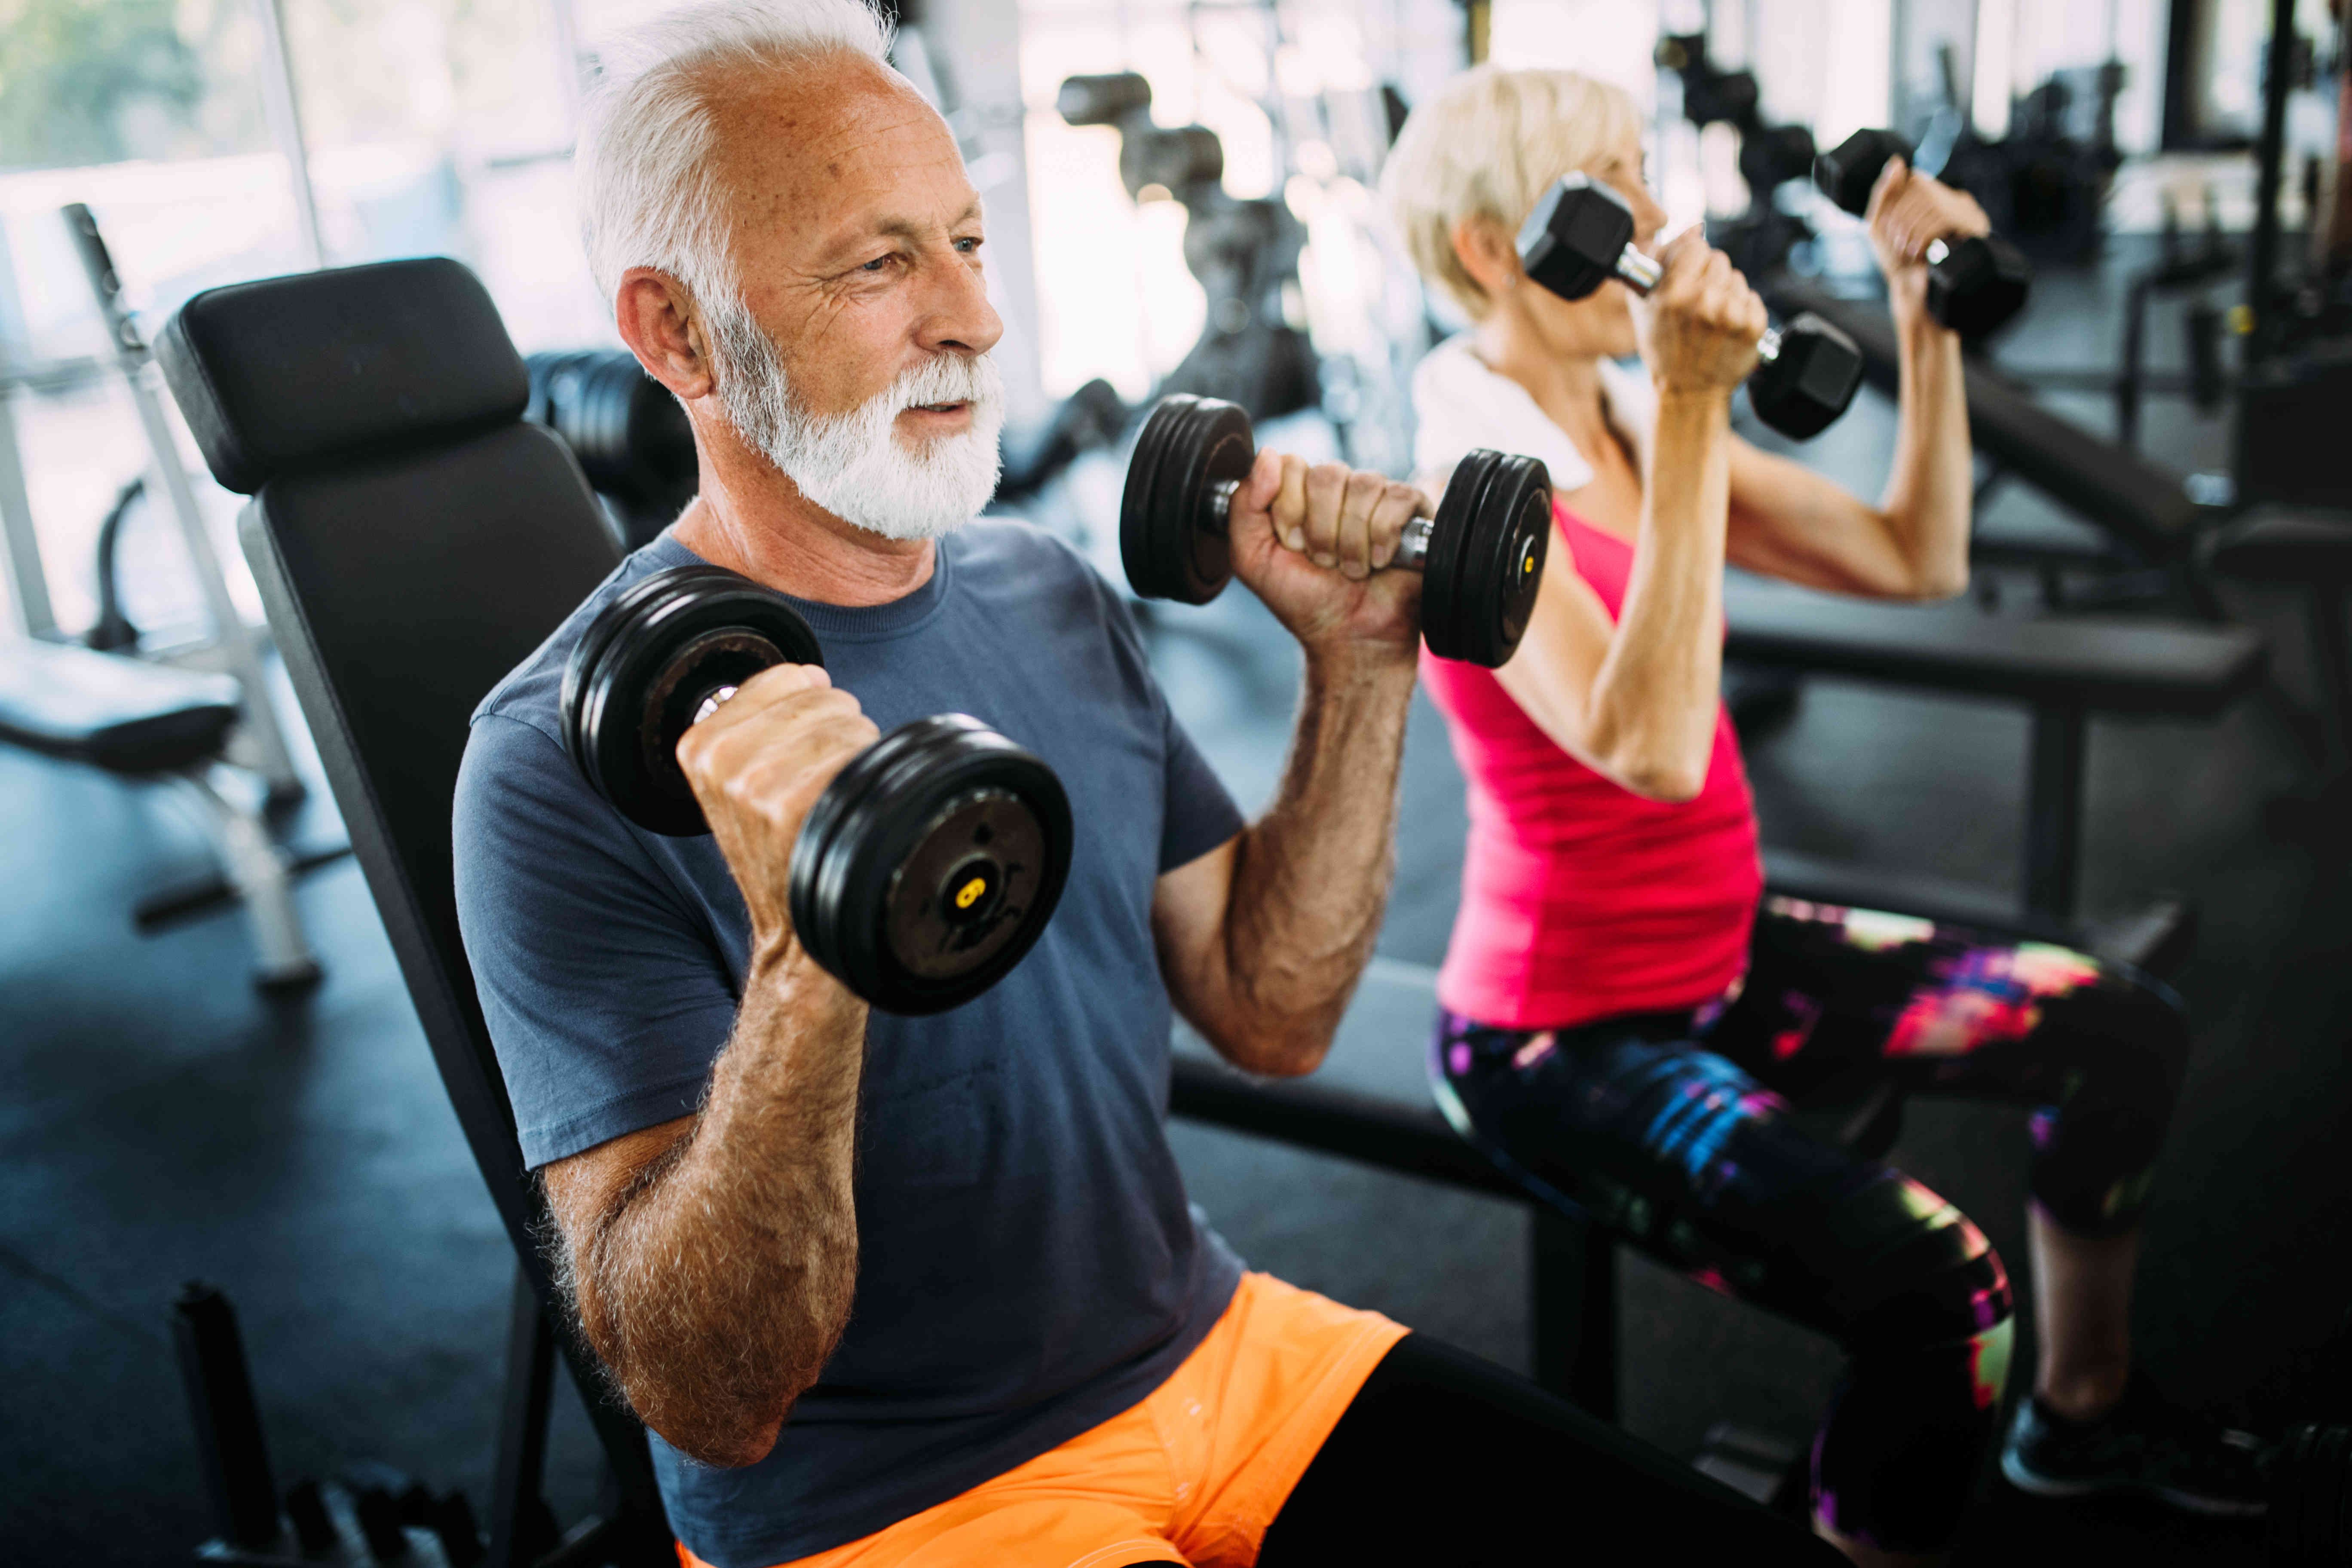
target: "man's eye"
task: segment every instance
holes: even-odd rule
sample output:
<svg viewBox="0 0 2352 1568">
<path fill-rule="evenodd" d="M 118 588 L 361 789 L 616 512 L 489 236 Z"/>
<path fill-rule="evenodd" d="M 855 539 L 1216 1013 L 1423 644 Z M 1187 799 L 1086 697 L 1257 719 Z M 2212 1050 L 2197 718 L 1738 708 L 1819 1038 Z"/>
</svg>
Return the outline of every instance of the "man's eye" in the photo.
<svg viewBox="0 0 2352 1568">
<path fill-rule="evenodd" d="M 958 238 L 954 243 L 956 249 L 961 253 L 968 255 L 976 253 L 983 243 L 982 239 L 976 237 Z"/>
<path fill-rule="evenodd" d="M 887 255 L 877 258 L 863 265 L 858 270 L 869 273 L 876 273 L 885 268 L 893 258 Z"/>
</svg>

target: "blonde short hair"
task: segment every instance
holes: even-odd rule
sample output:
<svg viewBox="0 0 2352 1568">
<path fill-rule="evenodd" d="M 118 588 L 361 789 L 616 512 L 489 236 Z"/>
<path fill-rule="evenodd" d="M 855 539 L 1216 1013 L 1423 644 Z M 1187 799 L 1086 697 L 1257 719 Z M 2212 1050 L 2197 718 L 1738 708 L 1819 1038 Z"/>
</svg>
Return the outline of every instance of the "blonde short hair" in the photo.
<svg viewBox="0 0 2352 1568">
<path fill-rule="evenodd" d="M 1593 165 L 1643 130 L 1642 115 L 1633 98 L 1620 88 L 1567 69 L 1507 69 L 1484 64 L 1458 76 L 1411 114 L 1390 155 L 1381 178 L 1381 195 L 1391 222 L 1423 279 L 1439 288 L 1475 320 L 1485 315 L 1488 303 L 1484 291 L 1464 268 L 1454 248 L 1453 231 L 1465 221 L 1486 218 L 1515 233 L 1545 189 L 1560 174 Z"/>
</svg>

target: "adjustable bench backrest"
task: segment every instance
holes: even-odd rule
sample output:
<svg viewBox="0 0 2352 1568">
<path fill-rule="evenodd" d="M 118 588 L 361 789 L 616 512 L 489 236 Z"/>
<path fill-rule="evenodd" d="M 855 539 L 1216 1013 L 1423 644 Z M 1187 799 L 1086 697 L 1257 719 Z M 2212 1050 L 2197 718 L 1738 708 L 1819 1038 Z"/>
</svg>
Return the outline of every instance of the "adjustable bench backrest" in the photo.
<svg viewBox="0 0 2352 1568">
<path fill-rule="evenodd" d="M 2039 404 L 2030 392 L 1981 363 L 1971 362 L 1965 372 L 1971 434 L 1977 449 L 2093 524 L 2107 529 L 2155 561 L 2173 559 L 2190 542 L 2204 514 L 2176 478 L 2121 446 L 2084 430 Z M 1876 304 L 1840 299 L 1813 284 L 1784 277 L 1772 279 L 1766 290 L 1773 307 L 1788 315 L 1809 310 L 1822 316 L 1853 337 L 1864 354 L 1865 376 L 1873 385 L 1892 395 L 1900 372 L 1895 333 L 1886 310 Z"/>
<path fill-rule="evenodd" d="M 242 538 L 278 646 L 457 1116 L 528 1277 L 551 1318 L 556 1296 L 535 1239 L 543 1206 L 526 1172 L 458 931 L 451 859 L 451 805 L 471 710 L 494 684 L 537 647 L 617 563 L 617 553 L 573 458 L 549 431 L 520 422 L 530 392 L 525 370 L 481 284 L 460 264 L 438 258 L 312 273 L 215 289 L 192 297 L 161 333 L 156 355 L 215 479 L 253 499 L 242 516 Z M 595 1414 L 625 1491 L 650 1488 L 640 1434 L 608 1410 Z"/>
</svg>

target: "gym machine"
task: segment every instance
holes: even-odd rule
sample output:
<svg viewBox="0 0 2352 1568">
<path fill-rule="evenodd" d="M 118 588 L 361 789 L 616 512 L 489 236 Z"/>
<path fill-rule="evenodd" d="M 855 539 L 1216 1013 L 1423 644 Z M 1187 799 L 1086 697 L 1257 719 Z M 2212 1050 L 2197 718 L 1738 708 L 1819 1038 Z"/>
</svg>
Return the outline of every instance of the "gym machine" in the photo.
<svg viewBox="0 0 2352 1568">
<path fill-rule="evenodd" d="M 1271 199 L 1236 200 L 1223 191 L 1223 150 L 1215 133 L 1202 125 L 1160 128 L 1150 118 L 1150 84 L 1139 73 L 1072 76 L 1061 84 L 1055 108 L 1071 126 L 1111 126 L 1120 132 L 1119 173 L 1133 199 L 1173 198 L 1185 207 L 1189 220 L 1183 243 L 1185 262 L 1208 295 L 1207 321 L 1200 340 L 1157 389 L 1160 395 L 1186 393 L 1231 398 L 1260 420 L 1316 406 L 1320 397 L 1316 354 L 1305 335 L 1286 320 L 1282 289 L 1296 279 L 1305 230 L 1282 202 Z"/>
</svg>

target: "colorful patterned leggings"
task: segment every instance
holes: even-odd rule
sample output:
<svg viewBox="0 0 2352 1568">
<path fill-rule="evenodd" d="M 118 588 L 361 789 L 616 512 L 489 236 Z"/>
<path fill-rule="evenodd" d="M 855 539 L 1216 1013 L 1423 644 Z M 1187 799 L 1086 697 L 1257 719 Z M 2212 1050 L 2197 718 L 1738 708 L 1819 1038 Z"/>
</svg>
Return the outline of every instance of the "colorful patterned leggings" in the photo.
<svg viewBox="0 0 2352 1568">
<path fill-rule="evenodd" d="M 2011 1341 L 2010 1289 L 2000 1261 L 1975 1225 L 1920 1183 L 1815 1138 L 1789 1117 L 1787 1100 L 1891 1079 L 1901 1090 L 2005 1100 L 2031 1108 L 2032 1200 L 2059 1227 L 2082 1236 L 2114 1236 L 2138 1223 L 2179 1085 L 2189 1040 L 2178 999 L 2153 981 L 2053 945 L 2005 943 L 1924 920 L 1769 898 L 1759 911 L 1747 977 L 1736 998 L 1692 1012 L 1614 1018 L 1559 1031 L 1509 1030 L 1441 1013 L 1432 1066 L 1437 1098 L 1459 1129 L 1532 1188 L 1696 1280 L 1836 1337 L 1850 1358 L 1811 1454 L 1814 1512 L 1840 1533 L 1896 1551 L 1934 1551 L 1950 1542 L 1981 1454 L 1995 1434 Z"/>
</svg>

